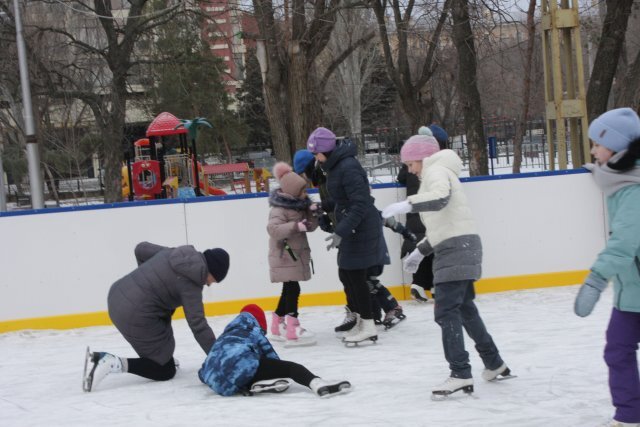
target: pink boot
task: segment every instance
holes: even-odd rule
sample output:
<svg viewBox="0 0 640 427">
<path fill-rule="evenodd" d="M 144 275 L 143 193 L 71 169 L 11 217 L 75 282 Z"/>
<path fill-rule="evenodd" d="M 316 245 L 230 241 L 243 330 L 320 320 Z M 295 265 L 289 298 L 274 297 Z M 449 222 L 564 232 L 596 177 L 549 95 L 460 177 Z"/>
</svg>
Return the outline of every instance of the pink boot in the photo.
<svg viewBox="0 0 640 427">
<path fill-rule="evenodd" d="M 272 319 L 270 329 L 271 334 L 270 339 L 274 341 L 285 341 L 286 337 L 285 338 L 286 333 L 285 318 L 280 316 L 273 312 L 272 315 Z"/>
<path fill-rule="evenodd" d="M 314 334 L 301 327 L 298 318 L 291 316 L 285 316 L 286 328 L 286 338 L 285 347 L 303 346 L 307 346 L 314 345 L 316 342 Z"/>
</svg>

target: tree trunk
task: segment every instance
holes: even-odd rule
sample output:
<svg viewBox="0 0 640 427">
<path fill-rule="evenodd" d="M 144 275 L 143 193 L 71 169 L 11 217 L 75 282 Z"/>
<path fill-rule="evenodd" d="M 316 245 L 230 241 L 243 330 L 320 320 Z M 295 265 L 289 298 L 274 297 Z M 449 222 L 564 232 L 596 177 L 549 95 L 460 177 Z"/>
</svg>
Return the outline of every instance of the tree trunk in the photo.
<svg viewBox="0 0 640 427">
<path fill-rule="evenodd" d="M 520 116 L 516 122 L 516 126 L 514 140 L 514 154 L 513 173 L 520 173 L 522 158 L 522 144 L 529 113 L 533 54 L 535 42 L 535 16 L 536 0 L 530 0 L 527 15 L 527 47 L 525 53 L 525 62 L 523 84 L 523 96 L 522 94 L 523 106 L 522 111 Z"/>
<path fill-rule="evenodd" d="M 640 52 L 639 50 L 634 61 L 627 72 L 622 84 L 621 93 L 618 99 L 616 99 L 616 107 L 630 107 L 636 110 L 640 107 Z"/>
<path fill-rule="evenodd" d="M 464 118 L 466 138 L 469 155 L 469 171 L 471 176 L 488 175 L 487 152 L 487 145 L 485 140 L 480 96 L 477 85 L 477 75 L 476 52 L 474 44 L 474 38 L 470 23 L 468 11 L 468 0 L 453 0 L 452 5 L 453 31 L 453 37 L 458 56 L 459 71 L 458 76 L 460 96 Z"/>
<path fill-rule="evenodd" d="M 613 81 L 622 49 L 633 0 L 606 0 L 607 10 L 596 55 L 587 93 L 587 100 L 588 120 L 592 120 L 607 110 L 607 105 Z"/>
</svg>

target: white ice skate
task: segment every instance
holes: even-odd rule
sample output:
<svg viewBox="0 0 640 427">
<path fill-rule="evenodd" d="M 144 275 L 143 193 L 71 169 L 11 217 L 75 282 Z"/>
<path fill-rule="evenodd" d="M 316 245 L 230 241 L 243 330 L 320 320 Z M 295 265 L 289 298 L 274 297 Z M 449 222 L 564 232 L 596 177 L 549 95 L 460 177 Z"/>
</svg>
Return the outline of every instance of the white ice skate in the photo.
<svg viewBox="0 0 640 427">
<path fill-rule="evenodd" d="M 312 380 L 309 386 L 318 396 L 322 398 L 326 398 L 335 396 L 339 394 L 343 394 L 347 393 L 351 391 L 351 384 L 347 381 L 326 381 L 318 377 Z"/>
<path fill-rule="evenodd" d="M 412 284 L 410 290 L 411 297 L 415 300 L 419 302 L 427 302 L 428 300 L 428 296 L 427 296 L 425 291 L 421 286 L 414 284 Z"/>
<path fill-rule="evenodd" d="M 357 346 L 361 343 L 369 341 L 375 344 L 378 338 L 375 323 L 372 319 L 361 319 L 359 315 L 357 315 L 358 321 L 356 326 L 344 336 L 343 341 L 347 347 Z"/>
<path fill-rule="evenodd" d="M 465 393 L 470 395 L 474 391 L 473 380 L 472 378 L 464 379 L 459 378 L 449 377 L 443 383 L 436 386 L 432 389 L 432 400 L 439 400 L 448 396 L 456 392 L 461 390 Z"/>
<path fill-rule="evenodd" d="M 603 425 L 602 427 L 640 427 L 640 423 L 628 423 L 617 421 L 613 418 L 611 421 Z"/>
<path fill-rule="evenodd" d="M 517 377 L 511 374 L 511 372 L 507 365 L 503 363 L 500 367 L 494 370 L 484 369 L 482 373 L 482 378 L 487 381 L 500 381 Z"/>
<path fill-rule="evenodd" d="M 250 394 L 263 393 L 281 393 L 285 391 L 290 387 L 290 383 L 288 379 L 282 378 L 272 379 L 258 381 L 252 384 L 250 390 Z"/>
<path fill-rule="evenodd" d="M 86 392 L 90 392 L 110 373 L 119 373 L 123 372 L 122 362 L 120 358 L 111 354 L 102 352 L 90 352 L 89 347 L 87 347 L 85 358 L 85 364 L 83 378 L 83 390 Z"/>
</svg>

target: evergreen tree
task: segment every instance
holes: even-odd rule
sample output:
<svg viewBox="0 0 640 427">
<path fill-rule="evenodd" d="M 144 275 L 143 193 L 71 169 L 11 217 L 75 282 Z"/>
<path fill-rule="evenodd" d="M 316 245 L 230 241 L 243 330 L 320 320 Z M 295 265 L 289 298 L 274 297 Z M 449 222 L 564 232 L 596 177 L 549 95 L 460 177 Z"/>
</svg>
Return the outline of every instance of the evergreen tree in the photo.
<svg viewBox="0 0 640 427">
<path fill-rule="evenodd" d="M 213 129 L 203 128 L 198 134 L 198 154 L 208 153 L 230 155 L 228 147 L 246 145 L 246 133 L 237 116 L 230 108 L 232 100 L 224 85 L 224 62 L 219 58 L 211 54 L 209 47 L 201 37 L 200 17 L 184 16 L 162 27 L 155 43 L 155 62 L 159 64 L 152 69 L 156 85 L 150 90 L 154 116 L 166 110 L 181 119 L 193 119 L 197 117 L 204 117 L 213 125 Z"/>
<path fill-rule="evenodd" d="M 237 93 L 237 97 L 239 104 L 239 116 L 246 126 L 248 135 L 248 142 L 250 146 L 259 146 L 267 148 L 272 148 L 270 127 L 268 119 L 266 115 L 263 94 L 261 71 L 255 53 L 255 49 L 250 49 L 246 55 L 245 81 Z"/>
</svg>

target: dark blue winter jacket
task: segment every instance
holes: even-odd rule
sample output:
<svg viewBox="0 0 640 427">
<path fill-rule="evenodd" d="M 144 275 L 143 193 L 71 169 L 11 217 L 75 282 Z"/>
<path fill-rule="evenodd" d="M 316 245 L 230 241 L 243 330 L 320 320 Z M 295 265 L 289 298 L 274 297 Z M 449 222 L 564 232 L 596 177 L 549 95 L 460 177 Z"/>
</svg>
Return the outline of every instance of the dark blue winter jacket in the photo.
<svg viewBox="0 0 640 427">
<path fill-rule="evenodd" d="M 261 358 L 280 359 L 252 314 L 245 312 L 240 314 L 227 325 L 224 331 L 218 338 L 209 353 L 198 373 L 199 379 L 220 395 L 229 396 L 249 388 L 251 381 L 255 375 Z"/>
<path fill-rule="evenodd" d="M 339 143 L 322 166 L 327 174 L 327 187 L 329 194 L 335 205 L 335 216 L 336 220 L 335 231 L 342 239 L 338 250 L 338 266 L 343 269 L 350 270 L 364 269 L 374 266 L 389 264 L 390 260 L 382 229 L 383 224 L 378 210 L 374 205 L 374 199 L 371 195 L 369 181 L 366 173 L 356 158 L 357 150 L 356 145 L 347 139 Z"/>
</svg>

